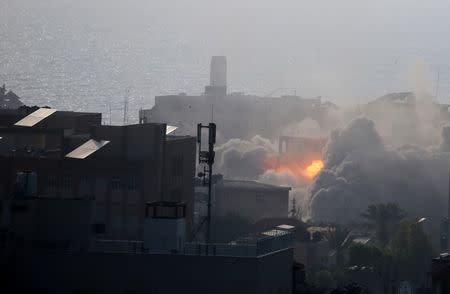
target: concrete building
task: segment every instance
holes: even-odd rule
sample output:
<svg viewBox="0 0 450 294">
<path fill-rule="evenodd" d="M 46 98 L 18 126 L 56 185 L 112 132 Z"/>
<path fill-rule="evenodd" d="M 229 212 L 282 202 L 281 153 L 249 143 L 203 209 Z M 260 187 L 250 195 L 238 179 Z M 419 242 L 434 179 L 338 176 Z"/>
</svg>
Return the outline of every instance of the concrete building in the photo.
<svg viewBox="0 0 450 294">
<path fill-rule="evenodd" d="M 10 277 L 7 281 L 12 290 L 32 291 L 50 293 L 171 293 L 257 293 L 290 294 L 294 283 L 294 267 L 291 244 L 291 234 L 278 230 L 271 230 L 252 237 L 226 244 L 208 244 L 188 243 L 175 237 L 182 236 L 183 225 L 179 225 L 185 214 L 185 204 L 166 202 L 147 203 L 146 212 L 145 232 L 158 237 L 142 241 L 116 240 L 93 240 L 90 247 L 84 248 L 73 246 L 55 247 L 53 239 L 43 246 L 25 242 L 22 246 L 15 246 L 14 251 L 8 259 L 13 265 L 7 263 L 2 269 Z M 70 206 L 74 200 L 61 199 L 57 202 L 68 201 Z M 84 221 L 79 217 L 80 226 L 84 228 Z M 77 241 L 77 236 L 71 236 L 70 241 Z M 32 214 L 41 219 L 43 214 Z M 181 250 L 173 250 L 175 245 Z"/>
<path fill-rule="evenodd" d="M 272 138 L 281 135 L 284 128 L 288 125 L 298 123 L 307 118 L 311 118 L 317 121 L 319 125 L 325 129 L 329 126 L 334 127 L 333 123 L 329 122 L 327 116 L 329 105 L 322 102 L 321 97 L 308 99 L 297 96 L 263 97 L 252 95 L 246 95 L 242 93 L 227 93 L 226 60 L 224 56 L 214 56 L 211 62 L 211 70 L 210 85 L 206 86 L 204 94 L 191 96 L 183 93 L 178 95 L 156 96 L 154 108 L 140 111 L 139 117 L 141 122 L 162 122 L 179 127 L 179 133 L 195 135 L 197 122 L 210 122 L 213 115 L 213 122 L 221 126 L 218 132 L 218 142 L 232 138 L 250 138 L 256 135 Z"/>
<path fill-rule="evenodd" d="M 315 138 L 303 137 L 283 136 L 279 136 L 279 154 L 301 154 L 306 157 L 313 158 L 321 158 L 322 149 L 325 147 L 327 140 L 326 138 Z"/>
<path fill-rule="evenodd" d="M 0 165 L 4 168 L 0 169 L 0 199 L 5 200 L 17 194 L 17 174 L 28 170 L 36 175 L 36 197 L 67 199 L 94 199 L 93 219 L 100 237 L 115 239 L 132 239 L 141 240 L 143 236 L 144 202 L 164 200 L 182 201 L 187 204 L 186 222 L 188 234 L 192 231 L 196 142 L 194 137 L 178 137 L 166 135 L 166 124 L 147 124 L 120 126 L 100 126 L 101 114 L 90 114 L 59 111 L 32 127 L 20 127 L 12 125 L 28 114 L 20 110 L 14 111 L 0 112 Z M 88 156 L 83 159 L 70 158 L 65 155 L 71 152 Z M 91 142 L 94 148 L 83 150 L 82 145 Z"/>
<path fill-rule="evenodd" d="M 441 255 L 438 257 L 433 259 L 432 262 L 431 278 L 432 280 L 432 289 L 431 294 L 439 294 L 450 293 L 450 254 L 446 253 Z"/>
<path fill-rule="evenodd" d="M 230 180 L 223 179 L 217 182 L 213 188 L 213 215 L 218 216 L 224 216 L 228 214 L 238 215 L 253 222 L 264 218 L 287 217 L 288 213 L 289 195 L 290 187 L 284 187 L 261 183 L 254 181 Z"/>
<path fill-rule="evenodd" d="M 11 217 L 9 227 L 9 231 L 14 233 L 15 236 L 26 242 L 31 242 L 39 247 L 48 244 L 52 244 L 52 247 L 75 247 L 78 251 L 81 248 L 88 249 L 91 241 L 93 229 L 93 211 L 94 203 L 93 199 L 66 199 L 35 197 L 29 197 L 25 198 L 17 198 L 12 200 L 11 211 Z"/>
</svg>

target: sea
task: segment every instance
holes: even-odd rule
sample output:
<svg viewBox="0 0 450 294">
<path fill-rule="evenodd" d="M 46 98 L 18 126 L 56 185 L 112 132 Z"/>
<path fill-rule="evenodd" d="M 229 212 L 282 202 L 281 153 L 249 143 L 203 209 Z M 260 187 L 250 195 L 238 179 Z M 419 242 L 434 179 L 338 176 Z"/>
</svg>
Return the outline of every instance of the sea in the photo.
<svg viewBox="0 0 450 294">
<path fill-rule="evenodd" d="M 228 62 L 228 91 L 266 96 L 297 95 L 304 97 L 317 97 L 344 106 L 362 104 L 390 92 L 426 90 L 439 102 L 450 103 L 450 4 L 445 1 L 350 1 L 281 1 L 151 0 L 0 0 L 0 82 L 20 96 L 27 105 L 49 106 L 63 110 L 103 112 L 104 123 L 120 124 L 137 122 L 139 109 L 153 107 L 155 96 L 181 93 L 200 94 L 209 81 L 209 64 L 211 55 L 226 55 Z M 124 107 L 127 102 L 129 110 L 125 116 Z"/>
</svg>

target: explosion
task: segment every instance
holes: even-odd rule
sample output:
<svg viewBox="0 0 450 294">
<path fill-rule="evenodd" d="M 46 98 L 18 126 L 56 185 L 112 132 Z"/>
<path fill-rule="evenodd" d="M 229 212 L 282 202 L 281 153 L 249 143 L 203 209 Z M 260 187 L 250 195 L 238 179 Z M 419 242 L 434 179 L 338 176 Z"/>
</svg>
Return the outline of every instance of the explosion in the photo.
<svg viewBox="0 0 450 294">
<path fill-rule="evenodd" d="M 313 160 L 313 161 L 309 166 L 308 165 L 304 171 L 305 176 L 306 176 L 312 179 L 313 178 L 318 174 L 323 167 L 324 165 L 322 160 Z"/>
<path fill-rule="evenodd" d="M 287 173 L 291 175 L 299 183 L 308 183 L 312 181 L 315 176 L 319 173 L 324 166 L 323 162 L 317 154 L 314 159 L 308 158 L 301 158 L 290 156 L 280 156 L 270 155 L 265 158 L 264 167 L 265 171 L 272 171 L 276 173 Z"/>
</svg>

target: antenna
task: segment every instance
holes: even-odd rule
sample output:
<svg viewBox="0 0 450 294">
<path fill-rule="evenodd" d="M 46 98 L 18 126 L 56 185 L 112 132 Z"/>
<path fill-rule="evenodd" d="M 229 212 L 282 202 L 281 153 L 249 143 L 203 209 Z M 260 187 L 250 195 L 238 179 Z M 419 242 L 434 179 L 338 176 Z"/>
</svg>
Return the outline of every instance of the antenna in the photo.
<svg viewBox="0 0 450 294">
<path fill-rule="evenodd" d="M 109 125 L 112 125 L 112 114 L 111 103 L 109 103 Z"/>
<path fill-rule="evenodd" d="M 203 182 L 206 183 L 206 176 L 207 178 L 208 190 L 208 194 L 207 215 L 205 220 L 207 225 L 206 230 L 206 242 L 207 246 L 210 242 L 211 222 L 211 204 L 212 182 L 212 167 L 214 163 L 215 154 L 214 149 L 214 145 L 216 141 L 216 123 L 210 123 L 207 125 L 203 125 L 199 123 L 197 126 L 197 140 L 199 148 L 199 164 L 207 164 L 207 169 L 204 165 L 204 172 L 199 174 L 200 177 L 203 177 Z M 202 132 L 203 128 L 208 129 L 208 151 L 203 151 L 201 142 Z"/>
<path fill-rule="evenodd" d="M 124 105 L 123 121 L 123 125 L 129 124 L 128 123 L 128 112 L 129 94 L 130 90 L 128 87 L 125 92 Z"/>
</svg>

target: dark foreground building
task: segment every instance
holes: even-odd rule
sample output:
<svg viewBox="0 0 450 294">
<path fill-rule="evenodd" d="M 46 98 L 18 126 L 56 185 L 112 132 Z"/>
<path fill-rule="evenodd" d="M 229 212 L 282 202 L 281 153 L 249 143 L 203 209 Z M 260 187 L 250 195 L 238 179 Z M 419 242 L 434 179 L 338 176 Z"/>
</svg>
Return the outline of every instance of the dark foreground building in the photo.
<svg viewBox="0 0 450 294">
<path fill-rule="evenodd" d="M 432 294 L 445 294 L 450 293 L 450 254 L 445 253 L 432 260 L 432 270 L 431 274 L 432 278 Z"/>
<path fill-rule="evenodd" d="M 103 238 L 142 240 L 144 213 L 142 207 L 145 202 L 164 200 L 185 202 L 187 206 L 187 226 L 188 236 L 192 229 L 196 140 L 192 137 L 178 137 L 167 135 L 166 124 L 147 124 L 120 126 L 109 126 L 101 125 L 101 114 L 95 113 L 60 112 L 58 111 L 31 127 L 15 126 L 16 122 L 32 113 L 36 109 L 0 110 L 0 200 L 3 204 L 3 217 L 12 200 L 22 197 L 29 197 L 67 199 L 93 199 L 93 221 L 96 225 L 96 233 Z"/>
<path fill-rule="evenodd" d="M 190 243 L 184 239 L 186 204 L 170 202 L 159 202 L 147 204 L 145 209 L 144 240 L 140 241 L 99 239 L 89 231 L 89 207 L 94 201 L 58 199 L 35 199 L 33 216 L 21 222 L 22 227 L 33 228 L 27 231 L 21 231 L 14 222 L 15 234 L 1 241 L 2 252 L 8 252 L 2 256 L 2 276 L 8 276 L 6 285 L 13 291 L 22 291 L 36 293 L 213 293 L 258 293 L 291 294 L 294 283 L 294 267 L 290 233 L 278 230 L 271 230 L 244 240 L 223 244 L 212 244 Z M 54 233 L 48 234 L 36 233 L 46 229 Z M 45 211 L 54 211 L 45 217 Z M 69 207 L 75 207 L 75 211 L 70 212 Z M 21 213 L 15 210 L 16 215 Z"/>
</svg>

